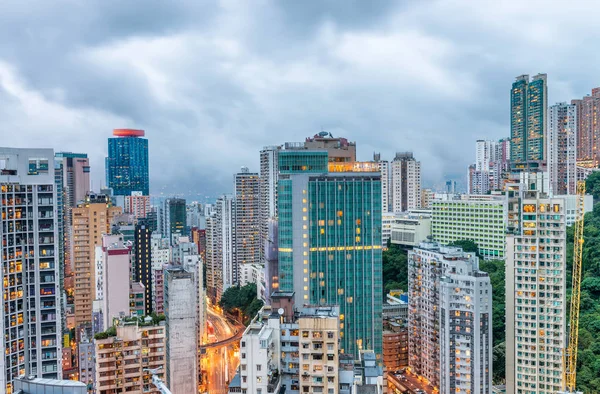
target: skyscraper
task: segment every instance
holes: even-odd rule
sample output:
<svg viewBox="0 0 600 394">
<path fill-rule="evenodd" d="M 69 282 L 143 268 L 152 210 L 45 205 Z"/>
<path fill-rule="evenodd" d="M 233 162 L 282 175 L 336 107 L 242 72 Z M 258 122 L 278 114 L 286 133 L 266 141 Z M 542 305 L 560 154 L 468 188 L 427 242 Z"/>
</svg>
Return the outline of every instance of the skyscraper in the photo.
<svg viewBox="0 0 600 394">
<path fill-rule="evenodd" d="M 134 274 L 135 281 L 142 283 L 144 288 L 145 307 L 146 305 L 145 315 L 148 315 L 152 312 L 153 304 L 152 294 L 154 293 L 152 279 L 152 232 L 150 228 L 146 223 L 145 219 L 140 219 L 135 227 L 135 276 Z"/>
<path fill-rule="evenodd" d="M 600 87 L 592 89 L 592 94 L 584 97 L 578 100 L 572 100 L 571 104 L 575 105 L 577 121 L 578 125 L 577 129 L 577 161 L 582 165 L 586 167 L 599 167 L 600 159 Z"/>
<path fill-rule="evenodd" d="M 215 300 L 219 300 L 225 290 L 233 285 L 237 284 L 237 270 L 235 266 L 234 254 L 235 234 L 233 227 L 234 221 L 235 204 L 232 196 L 226 195 L 222 195 L 217 201 L 215 205 L 215 211 L 207 218 L 206 239 L 207 289 L 208 295 Z"/>
<path fill-rule="evenodd" d="M 268 241 L 268 226 L 269 220 L 277 215 L 277 192 L 278 170 L 278 156 L 281 146 L 266 146 L 260 152 L 260 168 L 259 172 L 260 192 L 259 198 L 260 210 L 259 227 L 260 225 L 259 243 L 259 247 L 261 251 L 265 251 L 265 245 Z"/>
<path fill-rule="evenodd" d="M 143 130 L 125 129 L 114 129 L 113 134 L 114 138 L 108 138 L 108 156 L 106 159 L 106 182 L 107 186 L 113 189 L 113 195 L 118 196 L 130 196 L 132 192 L 141 191 L 143 195 L 149 195 L 149 172 L 148 149 L 148 139 L 141 138 L 146 134 Z"/>
<path fill-rule="evenodd" d="M 169 198 L 164 201 L 163 214 L 161 220 L 161 228 L 160 230 L 163 236 L 168 239 L 169 243 L 173 244 L 173 236 L 182 236 L 186 235 L 187 220 L 186 203 L 186 199 L 176 198 Z"/>
<path fill-rule="evenodd" d="M 0 198 L 2 251 L 0 258 L 3 274 L 1 319 L 4 339 L 0 341 L 0 382 L 0 392 L 13 393 L 12 385 L 15 378 L 22 374 L 51 379 L 62 378 L 61 364 L 62 344 L 61 313 L 58 256 L 58 230 L 56 212 L 56 200 L 54 153 L 51 149 L 24 149 L 0 148 Z"/>
<path fill-rule="evenodd" d="M 74 294 L 75 308 L 75 325 L 78 326 L 85 323 L 89 323 L 92 319 L 92 301 L 94 300 L 96 283 L 94 262 L 95 258 L 95 247 L 102 245 L 102 235 L 111 233 L 111 222 L 115 216 L 121 213 L 121 207 L 113 207 L 110 198 L 103 194 L 89 193 L 82 204 L 72 210 L 73 222 L 73 248 L 74 278 L 75 290 Z"/>
<path fill-rule="evenodd" d="M 549 107 L 549 121 L 547 145 L 548 158 L 547 159 L 550 185 L 553 195 L 576 194 L 577 172 L 576 162 L 578 122 L 576 105 L 563 103 L 559 103 Z"/>
<path fill-rule="evenodd" d="M 285 292 L 295 291 L 295 304 L 340 305 L 341 350 L 357 357 L 361 349 L 372 349 L 381 356 L 382 336 L 381 227 L 381 185 L 380 174 L 375 163 L 328 163 L 328 151 L 291 151 L 280 151 L 279 162 L 278 210 L 279 216 L 278 234 L 279 248 L 279 290 Z"/>
<path fill-rule="evenodd" d="M 130 307 L 130 274 L 132 255 L 132 245 L 124 242 L 122 235 L 112 235 L 104 234 L 102 237 L 102 298 L 103 328 L 106 329 L 113 326 L 113 319 L 129 315 Z"/>
<path fill-rule="evenodd" d="M 566 335 L 566 232 L 564 199 L 558 198 L 549 198 L 535 188 L 540 185 L 530 181 L 524 184 L 509 185 L 507 192 L 509 199 L 509 216 L 515 218 L 512 235 L 507 236 L 506 282 L 506 388 L 508 394 L 534 392 L 540 394 L 558 393 L 563 388 L 563 359 Z M 535 187 L 531 191 L 531 183 Z"/>
<path fill-rule="evenodd" d="M 260 213 L 259 194 L 260 186 L 258 173 L 250 173 L 247 167 L 242 167 L 241 172 L 234 175 L 235 201 L 235 263 L 238 268 L 243 264 L 257 264 L 263 262 L 263 252 L 260 248 L 259 235 L 259 225 Z"/>
<path fill-rule="evenodd" d="M 478 258 L 473 254 L 464 253 L 461 248 L 444 246 L 434 242 L 423 242 L 408 254 L 409 300 L 408 327 L 409 349 L 409 364 L 415 373 L 422 376 L 442 393 L 467 392 L 482 394 L 490 393 L 491 388 L 492 366 L 492 338 L 491 334 L 492 322 L 492 289 L 488 275 L 478 270 Z"/>
<path fill-rule="evenodd" d="M 513 169 L 518 171 L 527 168 L 535 170 L 543 167 L 547 157 L 546 150 L 547 118 L 547 74 L 537 74 L 530 80 L 528 75 L 522 75 L 516 78 L 511 90 L 511 160 Z"/>
<path fill-rule="evenodd" d="M 193 393 L 197 391 L 198 383 L 198 355 L 197 296 L 195 275 L 180 268 L 171 267 L 165 271 L 165 299 L 164 304 L 166 320 L 166 381 L 167 385 L 173 393 Z"/>
<path fill-rule="evenodd" d="M 374 153 L 374 162 L 377 162 L 378 169 L 381 174 L 382 194 L 382 213 L 386 213 L 392 211 L 390 207 L 391 192 L 390 185 L 391 176 L 390 169 L 390 162 L 386 160 L 381 160 L 380 153 Z"/>
<path fill-rule="evenodd" d="M 420 207 L 421 193 L 421 166 L 420 162 L 415 160 L 412 152 L 398 152 L 391 164 L 391 204 L 393 212 L 405 212 L 412 209 L 416 209 Z"/>
</svg>

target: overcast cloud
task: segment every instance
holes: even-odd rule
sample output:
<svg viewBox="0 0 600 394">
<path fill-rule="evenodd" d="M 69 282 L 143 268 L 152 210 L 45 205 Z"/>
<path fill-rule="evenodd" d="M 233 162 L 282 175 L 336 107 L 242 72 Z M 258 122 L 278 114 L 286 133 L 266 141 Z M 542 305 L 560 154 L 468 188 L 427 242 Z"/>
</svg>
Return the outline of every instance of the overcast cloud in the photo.
<svg viewBox="0 0 600 394">
<path fill-rule="evenodd" d="M 326 1 L 155 1 L 3 1 L 0 12 L 0 131 L 3 146 L 42 147 L 89 153 L 96 190 L 104 178 L 104 158 L 112 128 L 144 128 L 150 144 L 151 193 L 215 196 L 232 190 L 232 176 L 243 164 L 258 172 L 258 153 L 262 146 L 303 140 L 323 129 L 357 142 L 358 159 L 369 160 L 374 151 L 391 160 L 395 152 L 412 150 L 421 162 L 425 186 L 440 186 L 446 178 L 464 182 L 467 167 L 474 159 L 474 145 L 477 138 L 498 139 L 509 135 L 509 89 L 515 75 L 548 72 L 550 103 L 581 97 L 600 84 L 600 28 L 600 5 L 592 1 L 499 1 Z"/>
</svg>

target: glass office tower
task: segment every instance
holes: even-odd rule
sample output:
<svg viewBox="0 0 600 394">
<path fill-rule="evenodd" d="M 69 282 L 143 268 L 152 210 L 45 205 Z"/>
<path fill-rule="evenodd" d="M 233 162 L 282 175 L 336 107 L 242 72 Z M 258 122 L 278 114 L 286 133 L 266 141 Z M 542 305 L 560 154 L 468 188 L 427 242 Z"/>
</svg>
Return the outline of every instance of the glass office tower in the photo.
<svg viewBox="0 0 600 394">
<path fill-rule="evenodd" d="M 135 191 L 141 191 L 143 195 L 149 195 L 148 143 L 147 139 L 141 138 L 145 134 L 143 130 L 121 129 L 115 129 L 113 132 L 114 138 L 108 138 L 108 156 L 106 159 L 106 182 L 108 186 L 113 189 L 113 195 L 118 196 L 128 196 Z"/>
<path fill-rule="evenodd" d="M 340 348 L 343 352 L 358 356 L 359 350 L 372 349 L 381 356 L 382 337 L 381 326 L 382 313 L 381 178 L 376 165 L 366 166 L 367 163 L 328 164 L 327 151 L 282 151 L 279 155 L 278 211 L 279 215 L 279 269 L 280 291 L 294 291 L 296 305 L 312 304 L 317 305 L 338 305 L 340 309 Z"/>
</svg>

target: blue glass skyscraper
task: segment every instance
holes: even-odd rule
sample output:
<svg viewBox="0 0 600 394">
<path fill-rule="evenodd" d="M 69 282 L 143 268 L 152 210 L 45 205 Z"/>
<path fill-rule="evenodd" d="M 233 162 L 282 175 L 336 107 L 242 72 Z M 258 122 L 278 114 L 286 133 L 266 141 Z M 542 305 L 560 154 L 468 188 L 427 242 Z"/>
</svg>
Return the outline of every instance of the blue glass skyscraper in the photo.
<svg viewBox="0 0 600 394">
<path fill-rule="evenodd" d="M 106 159 L 106 183 L 113 191 L 113 195 L 118 196 L 126 196 L 131 195 L 131 192 L 140 191 L 145 195 L 149 195 L 149 177 L 148 154 L 148 140 L 143 138 L 144 134 L 144 130 L 122 129 L 115 129 L 113 132 L 114 137 L 108 139 L 108 156 Z"/>
</svg>

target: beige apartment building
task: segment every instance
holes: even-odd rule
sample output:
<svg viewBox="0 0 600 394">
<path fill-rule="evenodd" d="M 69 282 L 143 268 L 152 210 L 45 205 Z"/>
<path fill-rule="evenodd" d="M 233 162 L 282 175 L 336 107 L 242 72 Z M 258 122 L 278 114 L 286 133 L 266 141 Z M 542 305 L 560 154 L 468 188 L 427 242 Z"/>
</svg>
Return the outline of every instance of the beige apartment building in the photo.
<svg viewBox="0 0 600 394">
<path fill-rule="evenodd" d="M 100 394 L 109 394 L 125 392 L 132 394 L 159 394 L 160 392 L 152 383 L 152 377 L 148 370 L 160 368 L 158 375 L 163 381 L 166 368 L 165 341 L 165 326 L 163 321 L 160 325 L 140 326 L 135 322 L 131 324 L 122 321 L 122 325 L 116 327 L 116 336 L 109 336 L 104 339 L 94 339 L 96 359 L 95 364 L 95 393 Z"/>
<path fill-rule="evenodd" d="M 74 269 L 74 280 L 75 326 L 90 322 L 92 314 L 92 304 L 95 294 L 95 285 L 96 281 L 94 264 L 95 258 L 95 247 L 102 245 L 102 235 L 110 232 L 110 227 L 113 217 L 123 211 L 120 207 L 113 207 L 109 197 L 102 194 L 90 194 L 86 195 L 85 202 L 72 210 L 73 225 L 72 230 L 72 257 Z"/>
</svg>

